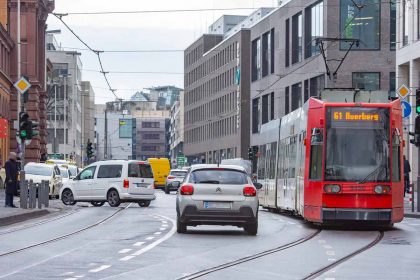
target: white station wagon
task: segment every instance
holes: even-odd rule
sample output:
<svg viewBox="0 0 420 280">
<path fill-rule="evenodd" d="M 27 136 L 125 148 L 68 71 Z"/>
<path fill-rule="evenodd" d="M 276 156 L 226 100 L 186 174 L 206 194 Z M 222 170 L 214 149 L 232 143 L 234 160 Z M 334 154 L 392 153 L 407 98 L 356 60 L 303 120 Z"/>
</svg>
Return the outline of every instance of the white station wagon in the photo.
<svg viewBox="0 0 420 280">
<path fill-rule="evenodd" d="M 142 207 L 148 207 L 151 201 L 155 199 L 155 195 L 153 174 L 150 165 L 144 162 L 132 160 L 110 160 L 96 162 L 88 166 L 84 169 L 72 180 L 67 183 L 62 189 L 60 195 L 62 202 L 66 205 L 73 205 L 78 202 L 91 202 L 91 204 L 98 207 L 104 205 L 106 201 L 112 207 L 117 207 L 124 202 L 136 202 Z"/>
</svg>

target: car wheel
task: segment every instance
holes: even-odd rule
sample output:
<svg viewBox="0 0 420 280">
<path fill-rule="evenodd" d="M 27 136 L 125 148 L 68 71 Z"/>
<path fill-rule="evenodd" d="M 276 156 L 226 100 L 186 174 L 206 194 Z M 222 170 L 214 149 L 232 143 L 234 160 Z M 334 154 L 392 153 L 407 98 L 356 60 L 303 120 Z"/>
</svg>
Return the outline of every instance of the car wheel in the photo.
<svg viewBox="0 0 420 280">
<path fill-rule="evenodd" d="M 177 221 L 177 232 L 182 234 L 185 233 L 186 233 L 187 229 L 187 224 L 184 223 L 180 221 L 180 219 L 178 216 Z"/>
<path fill-rule="evenodd" d="M 100 207 L 104 205 L 106 203 L 103 201 L 92 201 L 91 204 L 95 207 Z"/>
<path fill-rule="evenodd" d="M 69 189 L 65 189 L 62 193 L 61 199 L 64 205 L 71 206 L 76 204 L 76 201 L 74 201 L 74 197 L 72 191 Z"/>
<path fill-rule="evenodd" d="M 149 207 L 151 202 L 150 200 L 145 200 L 143 201 L 139 201 L 138 203 L 140 207 Z"/>
<path fill-rule="evenodd" d="M 257 235 L 258 229 L 258 221 L 256 221 L 251 223 L 250 223 L 244 226 L 246 227 L 244 227 L 245 231 L 249 234 L 247 235 L 255 235 L 253 236 Z"/>
<path fill-rule="evenodd" d="M 170 191 L 168 186 L 165 186 L 165 194 L 170 194 Z"/>
<path fill-rule="evenodd" d="M 108 204 L 112 207 L 117 207 L 121 204 L 118 192 L 117 191 L 113 189 L 114 190 L 110 190 L 107 195 L 107 200 Z"/>
</svg>

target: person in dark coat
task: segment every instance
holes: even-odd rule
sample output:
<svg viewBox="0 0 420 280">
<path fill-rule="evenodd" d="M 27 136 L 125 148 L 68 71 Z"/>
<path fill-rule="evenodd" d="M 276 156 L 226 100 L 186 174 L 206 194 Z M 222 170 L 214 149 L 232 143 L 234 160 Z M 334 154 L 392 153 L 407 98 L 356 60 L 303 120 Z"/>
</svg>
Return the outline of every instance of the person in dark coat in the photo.
<svg viewBox="0 0 420 280">
<path fill-rule="evenodd" d="M 404 166 L 404 192 L 409 192 L 409 174 L 411 171 L 411 169 L 409 161 L 407 160 L 405 155 L 403 156 Z"/>
<path fill-rule="evenodd" d="M 6 190 L 5 189 L 6 194 L 5 207 L 11 207 L 15 208 L 16 207 L 13 203 L 13 196 L 16 194 L 17 190 L 18 167 L 18 164 L 16 160 L 16 153 L 12 152 L 11 152 L 8 160 L 5 165 L 6 179 L 5 178 Z"/>
</svg>

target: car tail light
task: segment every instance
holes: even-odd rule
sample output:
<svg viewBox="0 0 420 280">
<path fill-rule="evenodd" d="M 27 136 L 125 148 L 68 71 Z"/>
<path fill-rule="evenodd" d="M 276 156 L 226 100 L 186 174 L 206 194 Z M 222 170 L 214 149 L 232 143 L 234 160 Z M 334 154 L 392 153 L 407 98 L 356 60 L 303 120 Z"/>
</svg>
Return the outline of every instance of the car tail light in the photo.
<svg viewBox="0 0 420 280">
<path fill-rule="evenodd" d="M 167 177 L 167 179 L 174 179 L 175 177 L 170 175 L 170 176 Z"/>
<path fill-rule="evenodd" d="M 385 186 L 377 185 L 376 187 L 375 185 L 374 192 L 377 194 L 386 194 L 390 193 L 391 189 L 390 186 Z"/>
<path fill-rule="evenodd" d="M 194 191 L 194 187 L 191 185 L 183 185 L 180 189 L 180 194 L 183 195 L 193 195 Z"/>
<path fill-rule="evenodd" d="M 247 197 L 255 197 L 256 195 L 256 191 L 255 187 L 251 186 L 245 186 L 243 190 L 243 195 Z"/>
<path fill-rule="evenodd" d="M 332 184 L 328 185 L 325 185 L 324 188 L 324 192 L 327 193 L 331 194 L 332 192 L 332 194 L 339 193 L 341 190 L 341 186 L 336 184 Z"/>
<path fill-rule="evenodd" d="M 123 182 L 123 187 L 125 188 L 129 188 L 129 180 L 127 179 L 126 178 Z"/>
</svg>

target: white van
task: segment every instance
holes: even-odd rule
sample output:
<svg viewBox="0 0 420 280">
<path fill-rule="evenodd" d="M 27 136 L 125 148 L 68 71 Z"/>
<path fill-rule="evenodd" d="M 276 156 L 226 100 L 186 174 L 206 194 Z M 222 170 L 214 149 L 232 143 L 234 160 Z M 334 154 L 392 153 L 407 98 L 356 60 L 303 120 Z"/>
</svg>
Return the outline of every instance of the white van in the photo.
<svg viewBox="0 0 420 280">
<path fill-rule="evenodd" d="M 125 202 L 136 202 L 142 207 L 148 207 L 151 201 L 155 199 L 155 194 L 153 173 L 150 165 L 144 162 L 132 160 L 111 160 L 95 162 L 84 169 L 72 180 L 65 185 L 60 194 L 62 202 L 66 205 L 73 205 L 78 202 L 91 202 L 92 205 L 99 207 L 103 205 L 107 202 L 112 207 L 116 207 Z"/>
</svg>

